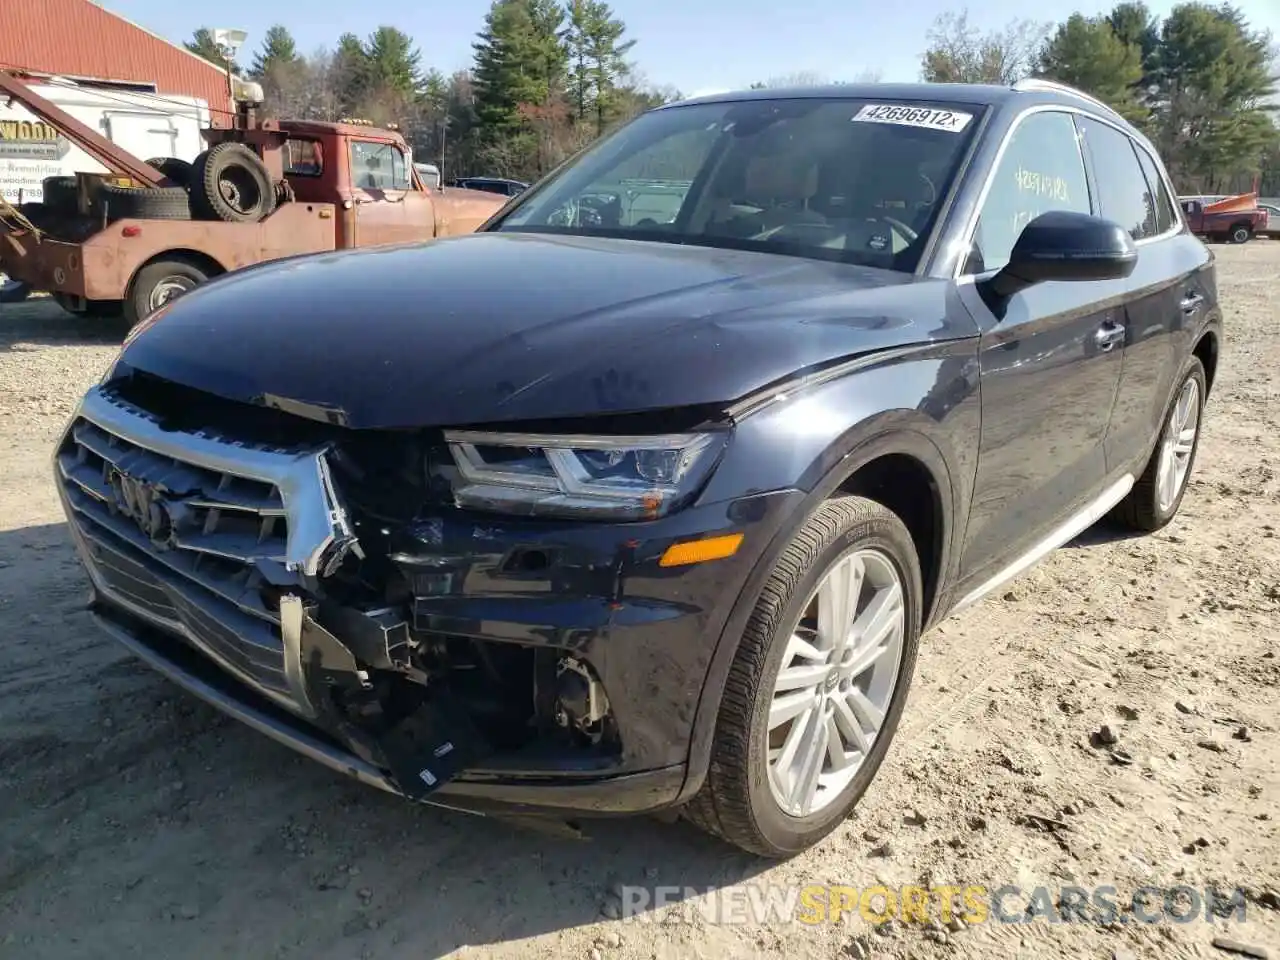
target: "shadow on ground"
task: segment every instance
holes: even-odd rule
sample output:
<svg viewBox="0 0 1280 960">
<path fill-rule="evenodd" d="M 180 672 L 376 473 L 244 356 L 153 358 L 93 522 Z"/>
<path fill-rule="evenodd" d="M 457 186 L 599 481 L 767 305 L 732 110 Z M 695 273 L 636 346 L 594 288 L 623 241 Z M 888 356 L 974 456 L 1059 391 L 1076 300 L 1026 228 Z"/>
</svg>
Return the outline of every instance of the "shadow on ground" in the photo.
<svg viewBox="0 0 1280 960">
<path fill-rule="evenodd" d="M 124 319 L 82 317 L 66 312 L 48 297 L 34 297 L 23 302 L 0 304 L 0 351 L 13 350 L 15 345 L 52 346 L 119 345 L 128 331 Z"/>
</svg>

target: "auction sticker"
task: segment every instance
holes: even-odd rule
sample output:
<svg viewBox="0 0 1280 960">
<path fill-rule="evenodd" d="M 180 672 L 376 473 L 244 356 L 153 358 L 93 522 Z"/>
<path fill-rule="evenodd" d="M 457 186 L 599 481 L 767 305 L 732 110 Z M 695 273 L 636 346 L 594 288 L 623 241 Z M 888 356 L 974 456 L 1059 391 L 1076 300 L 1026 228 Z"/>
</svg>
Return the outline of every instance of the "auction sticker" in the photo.
<svg viewBox="0 0 1280 960">
<path fill-rule="evenodd" d="M 867 104 L 850 120 L 857 122 L 885 123 L 941 130 L 956 133 L 963 131 L 972 118 L 972 114 L 959 111 L 889 104 Z"/>
</svg>

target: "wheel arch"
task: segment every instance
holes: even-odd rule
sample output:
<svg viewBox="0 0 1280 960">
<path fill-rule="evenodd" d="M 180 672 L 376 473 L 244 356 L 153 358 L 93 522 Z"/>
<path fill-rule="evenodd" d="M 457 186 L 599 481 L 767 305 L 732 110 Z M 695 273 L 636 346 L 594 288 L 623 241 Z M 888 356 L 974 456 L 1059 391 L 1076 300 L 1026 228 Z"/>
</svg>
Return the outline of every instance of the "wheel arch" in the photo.
<svg viewBox="0 0 1280 960">
<path fill-rule="evenodd" d="M 880 502 L 900 516 L 917 546 L 924 583 L 921 627 L 928 628 L 948 606 L 948 575 L 957 513 L 952 473 L 939 447 L 925 434 L 910 428 L 895 428 L 873 434 L 852 445 L 814 483 L 789 520 L 776 533 L 753 568 L 718 637 L 697 704 L 692 727 L 686 777 L 677 803 L 689 800 L 702 785 L 708 769 L 717 717 L 739 639 L 777 560 L 798 529 L 823 502 L 835 496 L 858 494 Z M 924 494 L 925 505 L 915 499 Z"/>
<path fill-rule="evenodd" d="M 1206 381 L 1206 395 L 1211 394 L 1217 373 L 1219 357 L 1219 340 L 1218 333 L 1211 328 L 1203 332 L 1193 348 L 1193 355 L 1197 357 L 1204 368 Z"/>
<path fill-rule="evenodd" d="M 152 256 L 138 265 L 131 274 L 126 290 L 126 297 L 132 295 L 139 274 L 145 269 L 157 263 L 168 260 L 175 260 L 187 263 L 201 270 L 211 279 L 228 271 L 226 267 L 207 253 L 187 248 L 174 248 L 162 251 Z"/>
</svg>

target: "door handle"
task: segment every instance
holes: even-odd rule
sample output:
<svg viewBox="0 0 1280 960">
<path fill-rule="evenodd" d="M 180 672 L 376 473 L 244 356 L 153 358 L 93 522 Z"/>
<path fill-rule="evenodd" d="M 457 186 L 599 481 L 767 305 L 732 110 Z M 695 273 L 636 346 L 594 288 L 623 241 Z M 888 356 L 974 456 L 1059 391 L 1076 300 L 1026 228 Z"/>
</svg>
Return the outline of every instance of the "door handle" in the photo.
<svg viewBox="0 0 1280 960">
<path fill-rule="evenodd" d="M 1108 320 L 1094 334 L 1094 341 L 1102 352 L 1107 352 L 1111 350 L 1118 344 L 1122 343 L 1125 337 L 1125 326 Z"/>
<path fill-rule="evenodd" d="M 1184 313 L 1192 313 L 1196 311 L 1204 301 L 1204 297 L 1197 293 L 1192 293 L 1185 296 L 1180 303 L 1181 308 Z"/>
</svg>

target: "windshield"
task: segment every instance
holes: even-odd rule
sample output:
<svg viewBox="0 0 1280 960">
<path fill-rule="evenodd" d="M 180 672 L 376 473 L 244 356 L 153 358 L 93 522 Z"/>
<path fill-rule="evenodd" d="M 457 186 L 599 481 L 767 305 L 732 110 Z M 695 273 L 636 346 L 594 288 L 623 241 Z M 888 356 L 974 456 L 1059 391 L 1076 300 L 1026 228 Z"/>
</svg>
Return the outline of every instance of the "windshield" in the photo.
<svg viewBox="0 0 1280 960">
<path fill-rule="evenodd" d="M 914 271 L 983 108 L 854 99 L 798 98 L 698 104 L 655 110 L 606 138 L 538 187 L 491 228 L 496 230 L 608 236 L 766 251 Z"/>
</svg>

